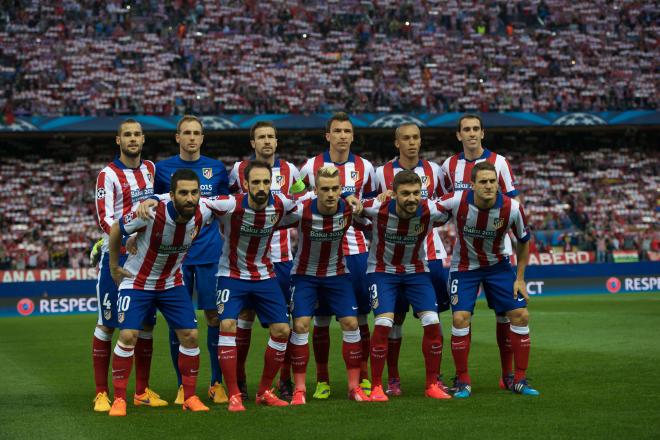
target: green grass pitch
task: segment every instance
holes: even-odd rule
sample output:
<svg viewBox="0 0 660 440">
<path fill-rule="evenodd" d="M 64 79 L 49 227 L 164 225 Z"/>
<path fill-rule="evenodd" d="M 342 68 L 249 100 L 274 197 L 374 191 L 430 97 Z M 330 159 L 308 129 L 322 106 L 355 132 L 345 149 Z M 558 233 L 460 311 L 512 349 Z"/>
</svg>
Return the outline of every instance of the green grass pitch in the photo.
<svg viewBox="0 0 660 440">
<path fill-rule="evenodd" d="M 660 296 L 656 294 L 532 298 L 531 311 L 532 348 L 529 375 L 533 385 L 541 391 L 541 397 L 516 396 L 497 388 L 499 369 L 494 317 L 481 300 L 475 316 L 470 362 L 474 393 L 468 400 L 434 401 L 423 397 L 424 378 L 421 350 L 421 328 L 418 321 L 411 318 L 406 322 L 400 363 L 403 395 L 385 404 L 357 404 L 346 399 L 346 382 L 340 348 L 341 338 L 337 323 L 333 324 L 331 359 L 332 398 L 324 402 L 310 398 L 314 388 L 314 364 L 311 360 L 308 375 L 308 403 L 305 407 L 271 408 L 256 407 L 251 400 L 245 413 L 229 414 L 224 406 L 213 406 L 208 414 L 185 413 L 173 405 L 165 408 L 136 408 L 129 403 L 127 418 L 115 419 L 92 411 L 93 383 L 90 352 L 94 318 L 90 315 L 0 319 L 0 439 L 72 438 L 109 439 L 167 438 L 276 439 L 367 439 L 458 439 L 462 438 L 495 439 L 598 438 L 627 439 L 660 438 Z M 151 386 L 166 399 L 172 401 L 177 389 L 167 349 L 165 321 L 160 316 L 155 338 Z M 253 335 L 247 371 L 252 393 L 260 374 L 267 333 L 258 328 Z M 205 347 L 206 333 L 201 325 L 202 358 L 198 394 L 206 396 L 208 362 Z M 442 364 L 445 377 L 452 377 L 454 369 L 447 336 Z M 450 317 L 446 312 L 442 317 L 444 334 L 450 335 Z M 134 377 L 127 392 L 133 393 Z"/>
</svg>

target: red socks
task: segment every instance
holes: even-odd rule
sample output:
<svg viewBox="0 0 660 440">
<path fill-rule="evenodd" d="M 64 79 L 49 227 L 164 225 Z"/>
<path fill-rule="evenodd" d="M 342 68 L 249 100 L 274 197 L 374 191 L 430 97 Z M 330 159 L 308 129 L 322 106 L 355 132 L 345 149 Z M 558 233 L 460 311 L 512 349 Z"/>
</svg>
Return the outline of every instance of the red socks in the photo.
<svg viewBox="0 0 660 440">
<path fill-rule="evenodd" d="M 370 332 L 368 324 L 359 325 L 360 334 L 362 350 L 362 358 L 360 374 L 360 379 L 368 379 L 368 363 L 370 356 Z"/>
<path fill-rule="evenodd" d="M 426 387 L 428 388 L 431 384 L 436 383 L 440 369 L 442 350 L 442 337 L 440 328 L 440 324 L 431 324 L 423 327 L 424 331 L 422 342 L 422 351 L 425 359 L 426 377 Z"/>
<path fill-rule="evenodd" d="M 315 325 L 312 332 L 313 349 L 317 372 L 317 382 L 329 382 L 328 364 L 330 345 L 329 327 L 323 327 Z"/>
<path fill-rule="evenodd" d="M 530 342 L 529 327 L 519 327 L 511 325 L 509 335 L 515 363 L 514 384 L 526 378 L 526 369 L 527 371 L 530 349 Z"/>
<path fill-rule="evenodd" d="M 246 381 L 246 375 L 245 364 L 248 354 L 250 346 L 252 330 L 251 328 L 245 328 L 237 327 L 235 335 L 235 346 L 237 350 L 236 367 L 236 375 L 237 381 L 244 382 Z M 221 368 L 224 374 L 226 374 L 223 366 Z"/>
<path fill-rule="evenodd" d="M 136 382 L 136 394 L 140 395 L 144 393 L 149 384 L 150 369 L 153 347 L 153 340 L 149 332 L 145 337 L 138 336 L 134 352 L 135 354 Z"/>
<path fill-rule="evenodd" d="M 382 374 L 386 360 L 388 347 L 387 342 L 391 327 L 377 324 L 374 327 L 373 337 L 371 343 L 370 357 L 371 365 L 372 387 L 378 386 L 382 386 Z"/>
<path fill-rule="evenodd" d="M 264 356 L 264 367 L 257 394 L 260 395 L 271 388 L 273 381 L 283 362 L 287 345 L 287 338 L 276 338 L 271 335 Z"/>
<path fill-rule="evenodd" d="M 107 335 L 99 329 L 96 329 L 93 339 L 92 350 L 93 348 L 93 361 L 94 377 L 96 388 L 96 393 L 104 392 L 108 392 L 108 373 L 110 362 L 111 340 L 111 335 Z M 103 338 L 105 339 L 100 339 L 97 334 Z"/>
<path fill-rule="evenodd" d="M 240 393 L 237 382 L 237 364 L 238 352 L 236 344 L 237 344 L 237 333 L 223 332 L 221 331 L 219 335 L 218 350 L 218 354 L 220 365 L 228 391 L 230 397 Z"/>
<path fill-rule="evenodd" d="M 470 377 L 468 373 L 468 358 L 471 340 L 469 327 L 461 329 L 452 328 L 451 349 L 455 365 L 458 381 L 463 383 L 470 384 Z"/>
<path fill-rule="evenodd" d="M 184 393 L 184 401 L 195 395 L 197 378 L 199 370 L 200 361 L 199 356 L 200 352 L 199 347 L 191 348 L 186 348 L 180 345 L 178 359 L 178 366 L 182 376 L 182 382 Z"/>
<path fill-rule="evenodd" d="M 501 367 L 502 371 L 502 377 L 506 376 L 512 372 L 513 353 L 509 336 L 510 326 L 508 319 L 504 322 L 500 322 L 500 316 L 497 316 L 496 333 L 497 342 L 500 354 Z"/>
<path fill-rule="evenodd" d="M 126 390 L 132 367 L 134 348 L 133 346 L 124 346 L 119 342 L 117 342 L 112 359 L 112 379 L 115 399 L 121 398 L 125 400 L 126 398 Z"/>
</svg>

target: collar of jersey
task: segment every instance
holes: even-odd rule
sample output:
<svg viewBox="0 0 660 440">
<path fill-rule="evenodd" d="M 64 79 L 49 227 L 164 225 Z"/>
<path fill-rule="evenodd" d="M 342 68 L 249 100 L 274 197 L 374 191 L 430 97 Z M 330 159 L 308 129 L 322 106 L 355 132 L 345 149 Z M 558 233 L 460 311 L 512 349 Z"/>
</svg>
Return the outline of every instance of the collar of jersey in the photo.
<svg viewBox="0 0 660 440">
<path fill-rule="evenodd" d="M 388 211 L 392 214 L 398 217 L 397 213 L 396 212 L 396 200 L 397 199 L 393 198 L 388 200 L 390 201 L 389 202 Z M 422 210 L 421 201 L 420 199 L 420 203 L 417 209 L 416 216 L 420 218 L 422 214 Z"/>
<path fill-rule="evenodd" d="M 321 214 L 318 209 L 318 199 L 319 198 L 315 197 L 312 200 L 312 204 L 311 209 L 313 214 L 320 215 L 325 217 L 329 217 L 335 215 L 335 214 L 328 215 L 324 214 Z M 344 209 L 345 209 L 344 202 L 342 198 L 340 198 L 338 202 L 338 208 L 337 213 L 343 213 Z"/>
<path fill-rule="evenodd" d="M 253 210 L 248 204 L 249 194 L 245 193 L 242 202 L 242 206 L 243 208 Z M 272 194 L 273 193 L 269 191 L 268 205 L 273 205 L 274 203 L 274 198 Z"/>
<path fill-rule="evenodd" d="M 398 157 L 394 159 L 393 164 L 394 168 L 400 168 L 404 170 L 407 170 L 414 171 L 415 168 L 420 167 L 424 164 L 422 164 L 422 159 L 419 159 L 419 160 L 416 166 L 411 169 L 403 168 L 405 167 L 400 166 L 399 162 L 399 158 Z"/>
<path fill-rule="evenodd" d="M 143 163 L 142 159 L 141 161 L 140 159 L 140 165 L 136 168 L 130 168 L 125 165 L 120 161 L 119 157 L 117 157 L 113 162 L 117 167 L 123 170 L 128 169 L 139 169 Z"/>
<path fill-rule="evenodd" d="M 499 190 L 497 193 L 496 200 L 494 206 L 490 209 L 498 209 L 502 207 L 503 205 L 503 196 L 502 194 Z M 471 188 L 468 192 L 467 198 L 467 202 L 472 205 L 476 206 L 474 203 L 474 192 Z M 476 207 L 480 210 L 481 208 Z"/>
<path fill-rule="evenodd" d="M 486 159 L 493 153 L 485 147 L 484 150 L 482 154 L 479 158 L 472 160 L 465 159 L 464 151 L 459 154 L 459 159 L 461 160 L 465 160 L 468 162 L 475 162 L 479 160 Z"/>
<path fill-rule="evenodd" d="M 348 159 L 344 162 L 341 163 L 333 162 L 331 158 L 328 150 L 324 153 L 323 158 L 324 156 L 324 162 L 328 162 L 332 163 L 336 165 L 343 165 L 346 163 L 350 162 L 354 162 L 354 156 L 352 152 L 349 152 Z"/>
</svg>

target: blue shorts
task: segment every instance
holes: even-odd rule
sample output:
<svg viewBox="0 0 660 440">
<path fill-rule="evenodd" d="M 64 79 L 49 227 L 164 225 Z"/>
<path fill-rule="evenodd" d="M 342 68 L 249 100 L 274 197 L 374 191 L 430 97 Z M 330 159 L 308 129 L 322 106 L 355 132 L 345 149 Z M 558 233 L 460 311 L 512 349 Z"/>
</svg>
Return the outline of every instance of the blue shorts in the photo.
<svg viewBox="0 0 660 440">
<path fill-rule="evenodd" d="M 280 287 L 280 289 L 287 304 L 289 304 L 290 299 L 291 277 L 291 271 L 293 267 L 293 261 L 289 261 L 285 262 L 280 262 L 274 263 L 274 269 L 277 281 Z"/>
<path fill-rule="evenodd" d="M 255 310 L 262 325 L 266 326 L 275 323 L 289 323 L 287 306 L 277 281 L 274 277 L 266 280 L 242 280 L 223 276 L 217 278 L 217 309 L 221 320 L 230 319 L 236 320 L 242 310 L 249 307 Z"/>
<path fill-rule="evenodd" d="M 98 319 L 97 324 L 112 328 L 119 328 L 120 324 L 118 321 L 117 307 L 118 293 L 118 288 L 111 276 L 109 268 L 109 254 L 105 253 L 102 257 L 99 264 L 99 271 L 96 289 L 97 289 L 98 311 Z M 153 306 L 149 313 L 145 316 L 144 324 L 154 326 L 156 321 L 156 310 Z M 119 260 L 119 265 L 123 266 L 127 259 L 127 255 L 120 255 Z M 143 329 L 141 325 L 136 329 Z"/>
<path fill-rule="evenodd" d="M 376 272 L 368 274 L 368 278 L 370 282 L 371 304 L 375 315 L 395 312 L 397 299 L 400 295 L 404 297 L 407 302 L 412 305 L 413 311 L 416 313 L 427 311 L 437 311 L 437 305 L 431 280 L 431 276 L 428 272 L 407 274 L 392 274 Z"/>
<path fill-rule="evenodd" d="M 487 268 L 477 269 L 462 272 L 456 271 L 450 273 L 449 282 L 450 299 L 453 312 L 460 311 L 467 311 L 473 313 L 480 284 L 482 284 L 489 306 L 494 309 L 496 313 L 501 313 L 524 307 L 528 304 L 520 295 L 516 300 L 513 296 L 513 287 L 516 277 L 508 259 Z"/>
<path fill-rule="evenodd" d="M 355 296 L 358 308 L 358 314 L 365 315 L 371 312 L 371 303 L 369 291 L 369 282 L 367 278 L 366 271 L 367 267 L 368 253 L 362 253 L 345 257 L 346 265 L 350 273 L 352 284 L 352 290 Z M 329 316 L 333 314 L 324 298 L 319 298 L 319 305 L 314 316 Z"/>
<path fill-rule="evenodd" d="M 443 312 L 450 309 L 450 301 L 449 294 L 447 289 L 448 269 L 443 267 L 443 262 L 440 258 L 436 260 L 428 261 L 428 265 L 431 276 L 432 283 L 436 294 L 436 301 L 438 305 L 438 312 Z"/>
<path fill-rule="evenodd" d="M 183 265 L 182 268 L 184 283 L 191 298 L 195 292 L 197 295 L 197 310 L 216 310 L 216 287 L 218 263 L 209 263 L 207 264 Z"/>
<path fill-rule="evenodd" d="M 119 290 L 118 301 L 118 320 L 120 329 L 141 329 L 141 324 L 155 306 L 162 312 L 170 327 L 176 329 L 197 329 L 197 319 L 192 301 L 185 287 L 179 286 L 165 290 L 145 290 L 125 289 Z"/>
<path fill-rule="evenodd" d="M 351 277 L 348 275 L 343 275 L 324 277 L 320 277 L 305 275 L 292 275 L 292 282 L 290 308 L 293 318 L 297 318 L 305 316 L 314 316 L 316 306 L 320 299 L 323 299 L 324 305 L 328 307 L 329 311 L 338 318 L 350 316 L 356 316 L 358 308 L 352 288 L 353 288 Z"/>
</svg>

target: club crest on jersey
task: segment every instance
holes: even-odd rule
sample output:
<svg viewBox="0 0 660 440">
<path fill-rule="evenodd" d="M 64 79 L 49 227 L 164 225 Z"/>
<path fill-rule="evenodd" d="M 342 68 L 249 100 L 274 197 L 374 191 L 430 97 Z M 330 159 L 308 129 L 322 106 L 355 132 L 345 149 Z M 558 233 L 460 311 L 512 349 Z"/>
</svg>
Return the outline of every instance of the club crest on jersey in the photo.
<svg viewBox="0 0 660 440">
<path fill-rule="evenodd" d="M 224 311 L 224 303 L 218 303 L 217 306 L 218 314 L 222 314 Z"/>
<path fill-rule="evenodd" d="M 148 181 L 153 184 L 153 175 L 151 173 L 147 173 L 147 175 L 146 176 Z"/>
<path fill-rule="evenodd" d="M 279 219 L 279 215 L 276 213 L 270 216 L 269 220 L 271 224 L 272 225 L 276 224 Z"/>
<path fill-rule="evenodd" d="M 189 234 L 191 239 L 195 239 L 199 231 L 199 229 L 196 225 L 190 232 L 190 234 Z"/>
<path fill-rule="evenodd" d="M 213 176 L 213 172 L 212 168 L 203 168 L 202 171 L 202 175 L 207 179 L 211 179 Z"/>
<path fill-rule="evenodd" d="M 105 319 L 106 320 L 110 320 L 112 316 L 112 311 L 110 309 L 106 309 L 103 314 Z"/>
<path fill-rule="evenodd" d="M 284 176 L 277 174 L 278 175 L 274 175 L 274 179 L 275 185 L 279 188 L 283 187 L 285 184 L 285 180 L 286 180 Z"/>
<path fill-rule="evenodd" d="M 425 229 L 423 224 L 419 223 L 420 224 L 415 225 L 414 230 L 416 235 L 419 235 L 424 232 L 424 228 Z"/>
<path fill-rule="evenodd" d="M 124 312 L 119 312 L 118 315 L 118 322 L 121 323 L 123 322 L 125 317 Z"/>
<path fill-rule="evenodd" d="M 430 182 L 429 181 L 428 176 L 424 175 L 419 177 L 421 178 L 420 179 L 423 187 L 428 187 Z"/>
<path fill-rule="evenodd" d="M 454 306 L 458 304 L 458 299 L 459 299 L 457 294 L 453 294 L 452 296 L 451 294 L 451 298 L 450 300 L 452 305 L 454 305 Z"/>
<path fill-rule="evenodd" d="M 345 219 L 344 217 L 340 217 L 338 220 L 338 224 L 339 228 L 343 228 L 345 225 Z"/>
<path fill-rule="evenodd" d="M 360 173 L 357 171 L 351 171 L 350 174 L 350 178 L 355 182 L 357 182 L 360 178 Z"/>
<path fill-rule="evenodd" d="M 505 222 L 506 221 L 502 218 L 497 218 L 493 220 L 493 226 L 497 229 L 499 229 L 503 227 Z"/>
</svg>

